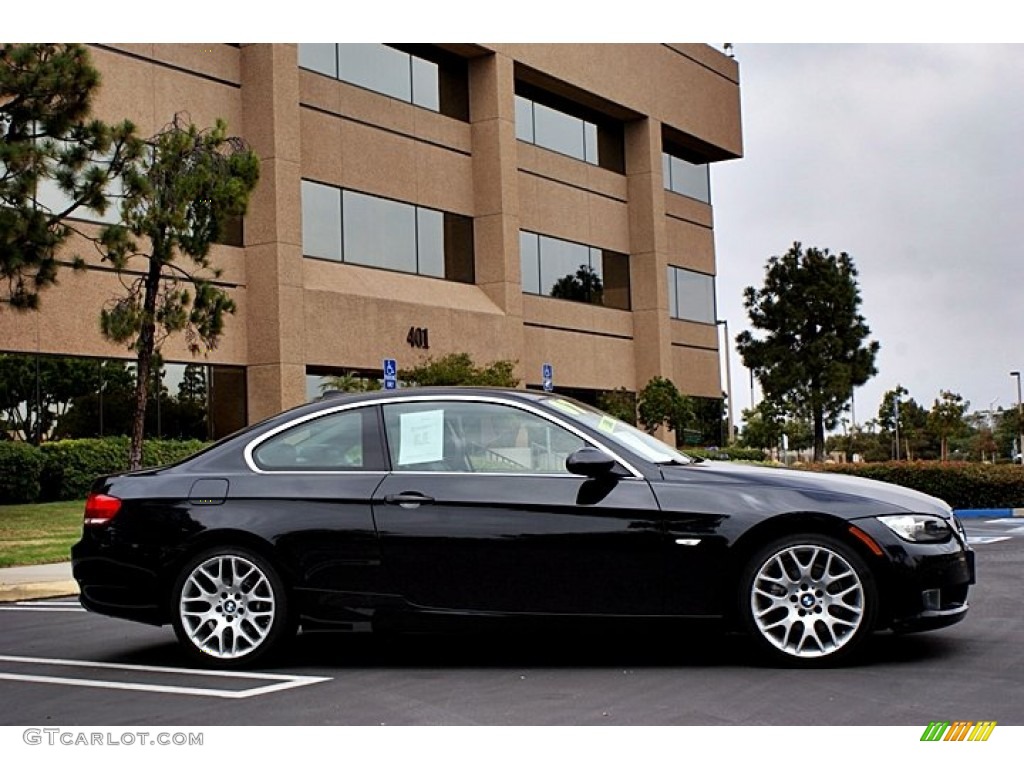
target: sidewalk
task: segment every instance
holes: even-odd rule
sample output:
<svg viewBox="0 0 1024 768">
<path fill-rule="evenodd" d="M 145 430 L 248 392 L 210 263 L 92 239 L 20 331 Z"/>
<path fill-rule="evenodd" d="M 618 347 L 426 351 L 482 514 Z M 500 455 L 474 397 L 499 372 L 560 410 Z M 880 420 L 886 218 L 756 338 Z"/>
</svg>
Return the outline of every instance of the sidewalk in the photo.
<svg viewBox="0 0 1024 768">
<path fill-rule="evenodd" d="M 73 578 L 70 561 L 52 564 L 7 568 L 0 568 L 0 603 L 51 597 L 77 595 L 79 590 Z"/>
</svg>

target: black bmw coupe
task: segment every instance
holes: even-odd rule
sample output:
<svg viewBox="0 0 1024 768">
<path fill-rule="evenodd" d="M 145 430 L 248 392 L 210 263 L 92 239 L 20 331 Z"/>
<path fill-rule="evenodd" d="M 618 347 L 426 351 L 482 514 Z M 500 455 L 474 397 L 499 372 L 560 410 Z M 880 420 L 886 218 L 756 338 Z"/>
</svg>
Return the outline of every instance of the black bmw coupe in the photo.
<svg viewBox="0 0 1024 768">
<path fill-rule="evenodd" d="M 160 625 L 170 623 L 187 652 L 210 666 L 233 667 L 262 662 L 299 629 L 399 625 L 425 618 L 718 618 L 749 634 L 757 648 L 784 664 L 813 665 L 847 659 L 874 630 L 915 631 L 947 626 L 965 618 L 975 565 L 962 528 L 945 502 L 904 488 L 849 477 L 694 460 L 611 416 L 558 394 L 498 389 L 416 388 L 322 398 L 247 428 L 176 465 L 99 478 L 87 500 L 82 540 L 71 551 L 83 606 L 97 613 Z"/>
</svg>

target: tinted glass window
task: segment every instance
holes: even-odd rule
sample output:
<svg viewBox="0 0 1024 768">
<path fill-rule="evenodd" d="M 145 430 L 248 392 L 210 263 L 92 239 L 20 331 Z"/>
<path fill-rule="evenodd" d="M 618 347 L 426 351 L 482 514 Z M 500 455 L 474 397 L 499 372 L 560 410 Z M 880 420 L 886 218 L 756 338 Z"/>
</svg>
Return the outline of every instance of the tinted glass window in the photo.
<svg viewBox="0 0 1024 768">
<path fill-rule="evenodd" d="M 606 119 L 599 124 L 589 119 L 575 115 L 572 111 L 550 106 L 518 94 L 515 101 L 516 135 L 517 139 L 620 173 L 624 172 L 624 160 L 621 124 Z"/>
<path fill-rule="evenodd" d="M 383 44 L 299 44 L 299 66 L 436 112 L 464 120 L 468 119 L 468 81 L 464 60 L 429 46 L 414 46 L 423 56 Z"/>
<path fill-rule="evenodd" d="M 625 254 L 527 232 L 520 232 L 520 247 L 523 292 L 629 310 L 630 303 L 629 261 Z"/>
<path fill-rule="evenodd" d="M 515 107 L 516 135 L 517 139 L 531 143 L 535 143 L 535 135 L 533 127 L 533 102 L 521 96 L 515 96 Z"/>
<path fill-rule="evenodd" d="M 392 467 L 397 471 L 432 472 L 472 472 L 529 474 L 542 473 L 566 473 L 565 460 L 572 453 L 586 444 L 581 438 L 548 420 L 513 407 L 489 403 L 439 401 L 427 403 L 403 403 L 383 406 Z"/>
<path fill-rule="evenodd" d="M 331 42 L 330 44 L 299 44 L 298 48 L 299 66 L 308 69 L 337 78 L 337 46 Z"/>
<path fill-rule="evenodd" d="M 410 55 L 382 44 L 338 44 L 339 78 L 347 82 L 357 85 L 406 101 L 412 102 L 412 83 Z"/>
<path fill-rule="evenodd" d="M 338 412 L 305 422 L 284 431 L 262 443 L 253 453 L 253 460 L 262 469 L 288 471 L 335 471 L 378 470 L 383 468 L 377 448 L 375 411 L 369 407 Z"/>
<path fill-rule="evenodd" d="M 338 261 L 342 260 L 341 243 L 341 193 L 339 189 L 303 180 L 301 185 L 302 203 L 302 231 L 304 255 Z"/>
<path fill-rule="evenodd" d="M 475 276 L 472 218 L 435 210 L 302 180 L 303 255 L 418 274 L 471 283 Z"/>
<path fill-rule="evenodd" d="M 669 267 L 670 315 L 674 318 L 709 324 L 715 323 L 716 313 L 715 309 L 714 280 L 713 276 L 676 267 Z"/>
<path fill-rule="evenodd" d="M 683 159 L 663 152 L 663 183 L 665 188 L 677 193 L 694 198 L 706 203 L 710 203 L 709 167 L 706 163 L 692 163 Z"/>
<path fill-rule="evenodd" d="M 414 206 L 345 190 L 344 195 L 344 260 L 348 263 L 368 265 L 409 272 L 416 272 L 416 210 Z"/>
<path fill-rule="evenodd" d="M 419 274 L 437 277 L 445 277 L 445 249 L 444 214 L 438 211 L 424 208 L 416 208 L 416 239 L 418 254 L 418 266 L 416 270 Z"/>
</svg>

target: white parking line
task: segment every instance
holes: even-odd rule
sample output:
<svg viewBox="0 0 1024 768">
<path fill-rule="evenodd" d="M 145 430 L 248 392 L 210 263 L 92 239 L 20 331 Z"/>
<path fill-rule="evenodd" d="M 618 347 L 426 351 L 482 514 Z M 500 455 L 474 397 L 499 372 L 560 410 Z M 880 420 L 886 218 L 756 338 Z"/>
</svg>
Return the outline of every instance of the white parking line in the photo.
<svg viewBox="0 0 1024 768">
<path fill-rule="evenodd" d="M 40 603 L 19 602 L 8 604 L 0 604 L 0 611 L 17 611 L 40 612 L 86 612 L 80 605 L 66 604 Z"/>
<path fill-rule="evenodd" d="M 144 683 L 124 682 L 111 680 L 91 679 L 0 672 L 0 679 L 85 687 L 141 691 L 234 699 L 243 699 L 328 681 L 333 678 L 321 677 L 176 668 L 60 659 L 8 656 L 0 656 L 0 662 L 20 664 L 75 667 L 102 670 L 115 670 L 148 673 L 263 681 L 267 684 L 241 690 L 230 690 Z"/>
<path fill-rule="evenodd" d="M 974 536 L 968 535 L 968 543 L 972 545 L 994 543 L 1011 539 L 1013 537 L 1007 536 Z"/>
</svg>

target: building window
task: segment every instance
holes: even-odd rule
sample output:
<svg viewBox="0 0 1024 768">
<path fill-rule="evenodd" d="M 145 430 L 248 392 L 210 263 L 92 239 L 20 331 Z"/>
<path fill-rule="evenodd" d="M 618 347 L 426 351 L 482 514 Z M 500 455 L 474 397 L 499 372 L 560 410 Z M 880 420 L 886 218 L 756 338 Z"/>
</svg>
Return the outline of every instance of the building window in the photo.
<svg viewBox="0 0 1024 768">
<path fill-rule="evenodd" d="M 630 309 L 629 269 L 628 258 L 625 254 L 528 232 L 520 231 L 520 242 L 523 292 L 530 294 L 565 299 L 620 309 Z"/>
<path fill-rule="evenodd" d="M 705 163 L 695 163 L 664 151 L 662 155 L 663 175 L 663 184 L 665 189 L 696 199 L 702 202 L 710 204 L 709 164 Z"/>
<path fill-rule="evenodd" d="M 672 318 L 707 324 L 714 324 L 716 319 L 714 283 L 714 276 L 677 267 L 668 266 L 669 313 Z"/>
<path fill-rule="evenodd" d="M 136 366 L 134 362 L 108 359 L 0 352 L 0 438 L 38 443 L 47 440 L 105 437 L 131 434 L 135 400 Z M 166 362 L 155 366 L 151 372 L 150 393 L 145 416 L 145 435 L 150 438 L 207 440 L 223 437 L 245 426 L 247 419 L 246 373 L 244 367 Z"/>
<path fill-rule="evenodd" d="M 549 105 L 537 100 L 533 96 L 517 94 L 515 98 L 516 134 L 517 139 L 620 173 L 624 171 L 623 148 L 621 127 L 610 121 L 602 121 L 582 108 L 575 110 L 572 105 L 560 100 Z"/>
<path fill-rule="evenodd" d="M 468 121 L 468 82 L 464 60 L 428 46 L 394 46 L 382 44 L 329 44 L 299 44 L 299 63 L 300 67 L 433 111 Z"/>
<path fill-rule="evenodd" d="M 393 270 L 469 283 L 474 281 L 473 229 L 471 218 L 302 180 L 303 255 L 310 257 Z"/>
</svg>

